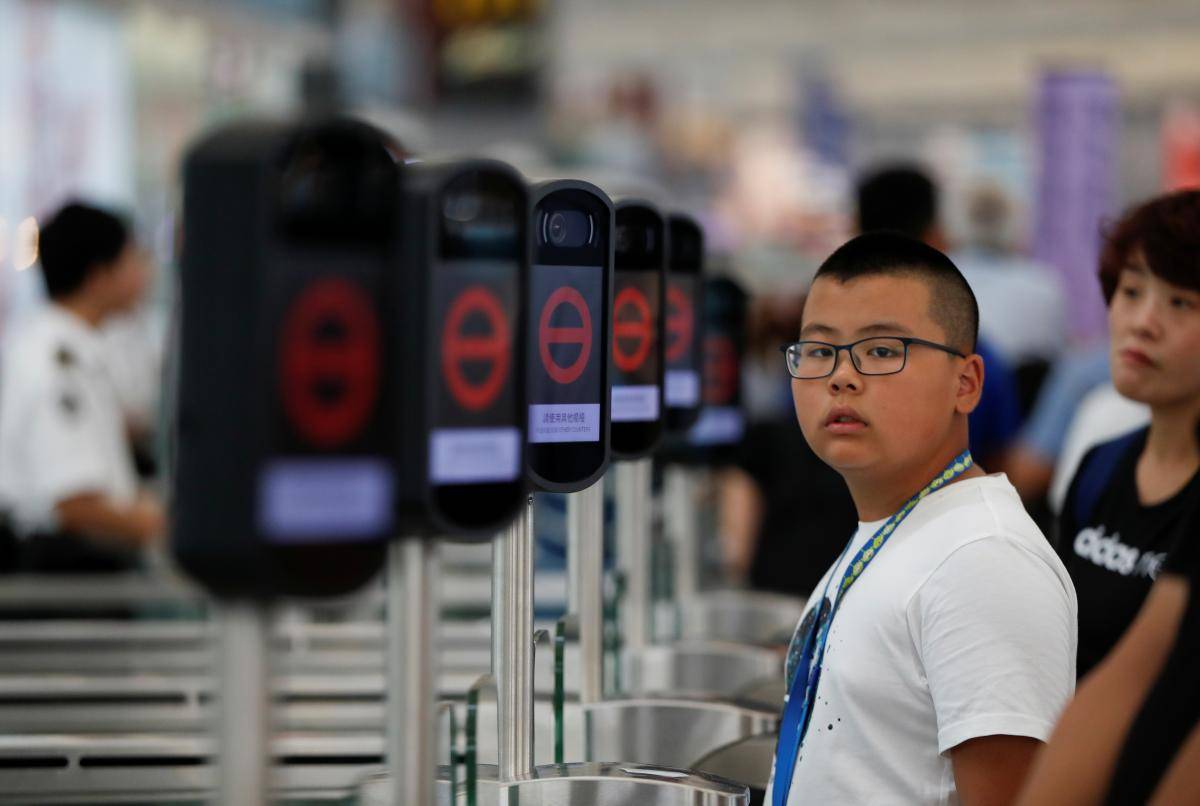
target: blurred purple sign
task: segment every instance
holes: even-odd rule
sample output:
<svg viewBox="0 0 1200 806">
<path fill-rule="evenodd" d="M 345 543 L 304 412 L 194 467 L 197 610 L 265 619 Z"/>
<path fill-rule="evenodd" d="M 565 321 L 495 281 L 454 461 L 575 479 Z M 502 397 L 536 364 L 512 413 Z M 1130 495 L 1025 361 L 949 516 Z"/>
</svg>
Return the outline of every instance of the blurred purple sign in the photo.
<svg viewBox="0 0 1200 806">
<path fill-rule="evenodd" d="M 1106 73 L 1082 70 L 1051 70 L 1042 75 L 1036 110 L 1040 170 L 1035 207 L 1035 256 L 1058 270 L 1070 305 L 1068 311 L 1071 336 L 1081 341 L 1103 337 L 1106 327 L 1106 313 L 1097 276 L 1102 225 L 1114 211 L 1117 159 L 1118 94 L 1113 80 Z"/>
<path fill-rule="evenodd" d="M 849 148 L 850 124 L 849 117 L 832 81 L 823 71 L 810 69 L 805 71 L 800 83 L 801 107 L 800 127 L 806 144 L 825 164 L 842 167 L 848 166 L 849 158 Z"/>
</svg>

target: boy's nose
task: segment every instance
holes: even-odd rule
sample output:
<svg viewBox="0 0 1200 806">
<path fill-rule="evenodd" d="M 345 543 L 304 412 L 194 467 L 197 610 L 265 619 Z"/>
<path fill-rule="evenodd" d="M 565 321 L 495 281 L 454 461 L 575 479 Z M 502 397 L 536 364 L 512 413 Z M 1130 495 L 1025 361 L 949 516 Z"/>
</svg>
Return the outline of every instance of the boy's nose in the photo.
<svg viewBox="0 0 1200 806">
<path fill-rule="evenodd" d="M 834 372 L 828 378 L 829 391 L 838 392 L 852 390 L 856 391 L 860 388 L 861 376 L 855 367 L 848 351 L 842 354 L 840 350 Z"/>
</svg>

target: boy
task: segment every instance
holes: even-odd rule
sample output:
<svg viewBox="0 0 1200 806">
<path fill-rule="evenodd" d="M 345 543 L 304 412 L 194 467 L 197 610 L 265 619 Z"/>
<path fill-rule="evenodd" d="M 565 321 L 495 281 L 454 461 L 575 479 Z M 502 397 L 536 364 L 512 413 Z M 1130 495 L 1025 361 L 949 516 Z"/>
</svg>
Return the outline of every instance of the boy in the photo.
<svg viewBox="0 0 1200 806">
<path fill-rule="evenodd" d="M 103 358 L 103 345 L 97 328 L 111 316 L 131 309 L 143 294 L 149 276 L 146 261 L 123 222 L 111 213 L 80 204 L 68 204 L 43 227 L 39 244 L 41 268 L 50 302 L 11 332 L 0 375 L 0 508 L 8 511 L 19 539 L 18 564 L 23 571 L 115 571 L 133 566 L 137 550 L 163 536 L 164 519 L 159 502 L 139 490 L 118 394 Z"/>
<path fill-rule="evenodd" d="M 798 421 L 814 452 L 843 476 L 856 506 L 860 528 L 814 592 L 788 654 L 789 687 L 768 804 L 992 804 L 1012 800 L 1035 753 L 1074 689 L 1076 598 L 1067 573 L 1003 476 L 986 476 L 969 457 L 967 419 L 979 400 L 984 378 L 982 359 L 975 352 L 979 316 L 972 291 L 951 261 L 935 248 L 894 233 L 870 233 L 841 246 L 819 269 L 806 302 L 799 342 L 785 347 Z"/>
</svg>

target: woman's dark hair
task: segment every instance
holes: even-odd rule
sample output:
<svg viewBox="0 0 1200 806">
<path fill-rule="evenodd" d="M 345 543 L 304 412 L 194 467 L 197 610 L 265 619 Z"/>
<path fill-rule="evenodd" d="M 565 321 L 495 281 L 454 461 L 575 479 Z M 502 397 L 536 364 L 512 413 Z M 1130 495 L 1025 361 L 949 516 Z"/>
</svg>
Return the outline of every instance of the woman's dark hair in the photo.
<svg viewBox="0 0 1200 806">
<path fill-rule="evenodd" d="M 1099 277 L 1106 302 L 1110 302 L 1118 284 L 1121 272 L 1129 266 L 1135 255 L 1140 254 L 1150 272 L 1169 283 L 1200 292 L 1200 191 L 1190 190 L 1160 196 L 1127 210 L 1108 230 L 1100 257 Z"/>
<path fill-rule="evenodd" d="M 41 229 L 38 248 L 42 272 L 48 295 L 53 299 L 59 299 L 70 295 L 83 286 L 89 274 L 116 260 L 127 245 L 130 235 L 128 226 L 122 219 L 110 212 L 78 202 L 70 202 L 59 210 Z"/>
</svg>

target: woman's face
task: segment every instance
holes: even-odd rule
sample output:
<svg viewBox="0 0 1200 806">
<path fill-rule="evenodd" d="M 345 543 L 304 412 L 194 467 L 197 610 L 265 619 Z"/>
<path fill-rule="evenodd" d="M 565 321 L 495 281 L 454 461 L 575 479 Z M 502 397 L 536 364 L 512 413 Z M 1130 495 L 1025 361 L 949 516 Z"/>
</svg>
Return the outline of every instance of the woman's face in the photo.
<svg viewBox="0 0 1200 806">
<path fill-rule="evenodd" d="M 1119 276 L 1118 284 L 1109 306 L 1112 376 L 1115 387 L 1123 396 L 1153 406 L 1170 406 L 1200 403 L 1200 292 L 1173 284 L 1151 273 L 1138 252 Z"/>
</svg>

